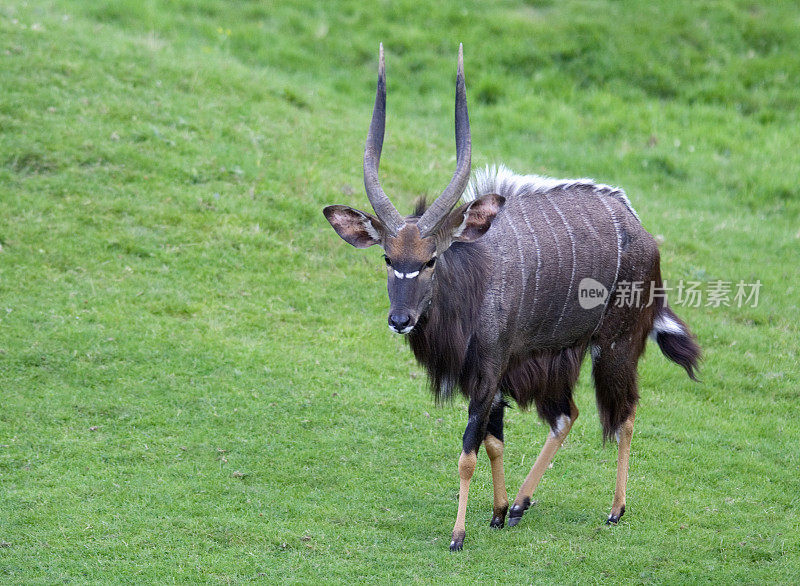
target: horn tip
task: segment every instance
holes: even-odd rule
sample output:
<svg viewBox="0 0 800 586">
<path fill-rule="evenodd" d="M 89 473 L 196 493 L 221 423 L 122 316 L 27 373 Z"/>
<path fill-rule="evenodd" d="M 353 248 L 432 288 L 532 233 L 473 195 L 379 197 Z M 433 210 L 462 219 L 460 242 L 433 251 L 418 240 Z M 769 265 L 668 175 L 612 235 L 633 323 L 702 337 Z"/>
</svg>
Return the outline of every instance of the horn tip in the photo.
<svg viewBox="0 0 800 586">
<path fill-rule="evenodd" d="M 385 78 L 385 66 L 384 51 L 382 41 L 379 46 L 379 78 Z"/>
<path fill-rule="evenodd" d="M 458 73 L 462 75 L 463 75 L 463 43 L 459 43 L 458 64 Z"/>
</svg>

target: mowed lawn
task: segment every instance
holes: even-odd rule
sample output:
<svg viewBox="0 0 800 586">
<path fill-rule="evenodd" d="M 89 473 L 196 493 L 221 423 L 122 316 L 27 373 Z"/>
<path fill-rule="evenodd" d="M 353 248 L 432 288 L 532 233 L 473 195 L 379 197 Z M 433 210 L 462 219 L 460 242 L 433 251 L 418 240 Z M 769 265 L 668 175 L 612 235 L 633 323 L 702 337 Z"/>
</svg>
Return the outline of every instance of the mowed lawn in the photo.
<svg viewBox="0 0 800 586">
<path fill-rule="evenodd" d="M 800 250 L 800 10 L 789 1 L 466 1 L 422 6 L 415 2 L 37 1 L 0 3 L 0 582 L 9 584 L 222 582 L 777 583 L 800 582 L 800 353 L 798 317 Z M 389 120 L 381 170 L 384 187 L 405 214 L 417 195 L 437 195 L 454 170 L 453 87 L 458 42 L 464 45 L 475 166 L 503 162 L 519 172 L 594 179 L 625 187 L 646 228 L 662 242 L 662 270 L 667 280 L 761 283 L 758 305 L 675 307 L 697 334 L 706 354 L 699 385 L 652 347 L 640 365 L 641 400 L 633 443 L 627 513 L 617 527 L 604 526 L 614 487 L 616 445 L 603 446 L 587 364 L 575 397 L 582 414 L 534 497 L 538 502 L 516 529 L 490 530 L 492 488 L 487 457 L 482 452 L 471 490 L 464 552 L 447 551 L 457 505 L 457 460 L 466 417 L 464 400 L 437 407 L 405 343 L 386 328 L 385 275 L 379 250 L 355 251 L 337 237 L 320 212 L 329 203 L 367 208 L 360 162 L 373 103 L 378 42 L 386 46 Z M 506 476 L 514 495 L 548 433 L 535 415 L 514 409 L 507 414 Z"/>
</svg>

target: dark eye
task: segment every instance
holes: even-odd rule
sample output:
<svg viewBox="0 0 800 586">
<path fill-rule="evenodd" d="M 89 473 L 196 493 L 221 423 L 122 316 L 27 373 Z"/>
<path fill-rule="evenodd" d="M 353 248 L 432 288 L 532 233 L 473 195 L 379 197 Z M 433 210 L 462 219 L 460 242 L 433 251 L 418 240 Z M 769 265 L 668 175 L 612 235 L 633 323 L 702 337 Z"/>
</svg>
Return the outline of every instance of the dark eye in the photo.
<svg viewBox="0 0 800 586">
<path fill-rule="evenodd" d="M 388 256 L 384 255 L 384 259 L 387 266 L 392 266 L 391 261 Z"/>
<path fill-rule="evenodd" d="M 436 257 L 432 257 L 426 264 L 425 262 L 425 267 L 430 268 L 431 268 L 435 265 L 436 261 Z"/>
</svg>

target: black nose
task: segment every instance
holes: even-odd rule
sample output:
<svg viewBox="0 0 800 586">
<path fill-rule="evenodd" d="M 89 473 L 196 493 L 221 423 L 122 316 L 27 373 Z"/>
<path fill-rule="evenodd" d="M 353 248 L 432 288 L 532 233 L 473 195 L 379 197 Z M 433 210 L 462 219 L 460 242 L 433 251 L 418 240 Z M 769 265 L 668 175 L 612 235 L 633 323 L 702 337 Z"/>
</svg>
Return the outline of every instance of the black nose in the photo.
<svg viewBox="0 0 800 586">
<path fill-rule="evenodd" d="M 390 314 L 388 318 L 389 324 L 391 327 L 398 331 L 401 331 L 405 328 L 409 326 L 411 322 L 411 316 L 405 313 L 399 313 L 397 314 Z"/>
</svg>

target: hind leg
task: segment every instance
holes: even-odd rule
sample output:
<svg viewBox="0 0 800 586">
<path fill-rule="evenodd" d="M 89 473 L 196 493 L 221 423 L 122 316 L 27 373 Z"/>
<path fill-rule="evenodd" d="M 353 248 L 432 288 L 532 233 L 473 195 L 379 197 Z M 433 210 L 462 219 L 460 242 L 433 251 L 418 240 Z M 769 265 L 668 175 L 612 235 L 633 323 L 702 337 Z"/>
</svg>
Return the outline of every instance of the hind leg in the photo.
<svg viewBox="0 0 800 586">
<path fill-rule="evenodd" d="M 628 476 L 630 450 L 636 409 L 635 405 L 630 415 L 623 423 L 618 432 L 618 454 L 617 473 L 615 491 L 611 511 L 607 520 L 607 524 L 617 524 L 625 511 L 626 497 L 626 488 Z"/>
<path fill-rule="evenodd" d="M 569 416 L 565 412 L 557 418 L 555 425 L 551 425 L 551 430 L 541 451 L 525 480 L 521 486 L 509 513 L 509 526 L 514 526 L 518 524 L 524 513 L 530 506 L 532 495 L 553 458 L 567 436 L 575 420 L 578 416 L 578 410 L 573 400 L 569 398 Z"/>
<path fill-rule="evenodd" d="M 618 442 L 618 451 L 617 474 L 613 502 L 607 523 L 617 523 L 625 512 L 626 500 L 626 490 L 631 446 L 638 395 L 636 364 L 641 351 L 625 341 L 618 341 L 606 347 L 593 347 L 593 374 L 596 390 L 598 408 L 603 428 L 604 439 L 616 438 Z"/>
</svg>

